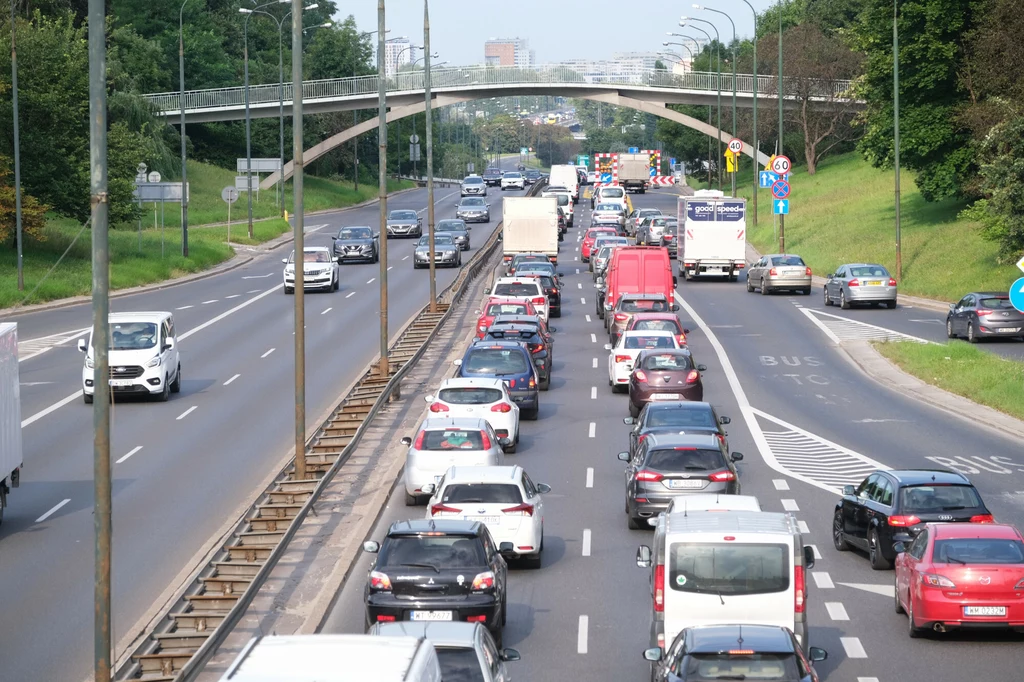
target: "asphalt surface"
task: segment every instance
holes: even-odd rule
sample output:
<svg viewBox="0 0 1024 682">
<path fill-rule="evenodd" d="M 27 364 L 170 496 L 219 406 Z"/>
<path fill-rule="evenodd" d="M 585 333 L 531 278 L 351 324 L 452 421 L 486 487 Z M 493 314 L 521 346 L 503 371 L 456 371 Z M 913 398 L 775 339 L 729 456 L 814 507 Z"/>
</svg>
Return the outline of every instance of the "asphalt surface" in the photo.
<svg viewBox="0 0 1024 682">
<path fill-rule="evenodd" d="M 282 260 L 293 250 L 290 244 L 257 255 L 248 265 L 213 277 L 110 301 L 112 311 L 173 310 L 181 349 L 183 380 L 181 392 L 165 404 L 136 400 L 119 402 L 112 408 L 114 641 L 121 639 L 228 520 L 235 517 L 282 462 L 293 442 L 293 297 L 282 295 Z M 21 488 L 12 491 L 0 534 L 3 611 L 0 615 L 0 678 L 14 680 L 77 680 L 91 671 L 93 599 L 92 411 L 80 398 L 82 361 L 74 336 L 89 331 L 92 310 L 84 305 L 11 317 L 20 327 L 24 467 Z M 379 347 L 379 265 L 342 265 L 339 292 L 306 294 L 306 389 L 308 426 L 323 413 L 376 355 Z M 413 238 L 389 240 L 390 327 L 392 336 L 428 301 L 429 271 L 412 269 Z M 330 245 L 330 237 L 342 225 L 379 225 L 377 203 L 360 208 L 306 217 L 306 245 Z M 473 225 L 471 251 L 462 254 L 465 263 L 501 220 L 501 191 L 491 188 L 491 223 Z M 420 189 L 394 196 L 387 208 L 421 210 L 426 230 L 426 189 Z M 436 220 L 453 216 L 460 189 L 435 187 Z M 438 291 L 454 279 L 457 269 L 437 269 Z"/>
<path fill-rule="evenodd" d="M 869 337 L 865 326 L 927 338 L 934 324 L 914 321 L 937 315 L 914 309 L 841 311 L 855 323 L 829 327 L 819 297 L 747 294 L 743 283 L 680 280 L 681 317 L 691 330 L 689 344 L 698 361 L 709 366 L 704 375 L 705 398 L 733 420 L 728 428 L 731 448 L 747 455 L 739 467 L 743 493 L 757 496 L 766 510 L 794 512 L 820 556 L 809 581 L 810 642 L 830 652 L 817 669 L 823 680 L 931 682 L 1016 679 L 1021 635 L 992 633 L 936 635 L 910 641 L 905 617 L 892 612 L 892 572 L 872 571 L 864 555 L 834 551 L 829 526 L 841 483 L 856 482 L 875 467 L 954 467 L 970 475 L 998 520 L 1021 525 L 1024 519 L 1024 445 L 876 385 L 849 362 L 825 329 L 847 341 Z M 645 680 L 649 670 L 641 655 L 647 644 L 651 604 L 649 571 L 635 567 L 636 547 L 651 542 L 651 531 L 628 531 L 623 510 L 624 476 L 615 454 L 627 448 L 627 397 L 608 388 L 604 329 L 594 312 L 592 279 L 585 266 L 566 253 L 589 222 L 589 202 L 580 202 L 584 219 L 568 232 L 558 268 L 566 274 L 561 318 L 552 321 L 557 330 L 552 390 L 542 394 L 539 421 L 523 422 L 520 449 L 509 461 L 524 465 L 534 480 L 552 485 L 546 501 L 544 566 L 536 571 L 511 568 L 505 646 L 519 648 L 524 660 L 509 664 L 514 679 Z M 339 595 L 324 631 L 362 632 L 364 617 L 362 592 L 370 558 L 363 555 Z M 422 516 L 425 510 L 405 508 L 400 491 L 384 510 L 372 536 L 380 540 L 391 521 Z M 675 193 L 655 192 L 632 197 L 635 205 L 675 210 Z"/>
</svg>

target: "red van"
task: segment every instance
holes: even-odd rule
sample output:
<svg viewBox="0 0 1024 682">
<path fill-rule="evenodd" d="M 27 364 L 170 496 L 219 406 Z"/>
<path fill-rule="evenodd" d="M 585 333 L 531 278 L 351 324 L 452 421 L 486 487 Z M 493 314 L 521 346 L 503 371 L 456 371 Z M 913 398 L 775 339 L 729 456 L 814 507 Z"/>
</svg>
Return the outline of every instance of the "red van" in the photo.
<svg viewBox="0 0 1024 682">
<path fill-rule="evenodd" d="M 605 327 L 608 328 L 609 323 L 604 313 L 613 309 L 619 296 L 624 293 L 663 294 L 669 301 L 673 300 L 676 279 L 672 272 L 668 251 L 663 247 L 648 247 L 621 247 L 612 251 L 611 260 L 606 271 L 604 294 L 598 296 L 598 315 L 605 319 Z"/>
</svg>

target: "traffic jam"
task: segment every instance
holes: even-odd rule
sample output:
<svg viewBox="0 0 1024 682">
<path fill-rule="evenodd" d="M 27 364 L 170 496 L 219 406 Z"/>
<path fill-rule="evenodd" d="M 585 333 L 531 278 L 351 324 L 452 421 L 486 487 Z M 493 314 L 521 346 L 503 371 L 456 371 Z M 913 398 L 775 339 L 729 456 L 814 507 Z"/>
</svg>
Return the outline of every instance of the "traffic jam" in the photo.
<svg viewBox="0 0 1024 682">
<path fill-rule="evenodd" d="M 554 364 L 560 334 L 553 322 L 569 309 L 607 355 L 593 364 L 620 405 L 629 440 L 607 444 L 624 469 L 622 521 L 637 541 L 635 576 L 649 591 L 647 634 L 647 648 L 622 653 L 645 658 L 653 681 L 756 680 L 819 681 L 815 666 L 829 654 L 815 645 L 807 607 L 810 571 L 822 558 L 792 513 L 764 511 L 757 497 L 742 494 L 742 453 L 731 449 L 726 428 L 731 419 L 705 400 L 705 366 L 688 346 L 692 323 L 680 317 L 679 280 L 710 276 L 733 282 L 746 270 L 748 287 L 810 293 L 810 271 L 797 256 L 766 257 L 748 266 L 733 237 L 699 242 L 701 225 L 741 229 L 737 200 L 709 190 L 678 198 L 677 216 L 648 206 L 634 207 L 627 184 L 596 184 L 584 167 L 554 165 L 539 196 L 503 198 L 502 261 L 479 307 L 471 341 L 448 377 L 426 394 L 426 418 L 401 441 L 408 449 L 402 483 L 409 520 L 393 523 L 384 536 L 363 545 L 375 557 L 365 588 L 366 628 L 375 631 L 408 621 L 427 624 L 457 622 L 481 624 L 501 674 L 486 679 L 505 679 L 505 662 L 519 660 L 518 651 L 502 648 L 503 627 L 509 622 L 508 594 L 520 571 L 545 570 L 545 498 L 557 487 L 538 481 L 515 456 L 551 391 L 560 391 Z M 978 627 L 1024 631 L 1024 538 L 1014 526 L 997 523 L 971 481 L 960 472 L 930 470 L 880 470 L 841 490 L 830 526 L 834 551 L 862 553 L 872 570 L 891 571 L 895 611 L 905 617 L 908 637 Z M 563 292 L 570 267 L 580 290 L 589 289 L 582 299 Z M 879 299 L 888 302 L 888 273 L 879 274 Z M 846 304 L 845 290 L 838 286 L 831 296 Z M 876 276 L 862 263 L 861 280 Z"/>
</svg>

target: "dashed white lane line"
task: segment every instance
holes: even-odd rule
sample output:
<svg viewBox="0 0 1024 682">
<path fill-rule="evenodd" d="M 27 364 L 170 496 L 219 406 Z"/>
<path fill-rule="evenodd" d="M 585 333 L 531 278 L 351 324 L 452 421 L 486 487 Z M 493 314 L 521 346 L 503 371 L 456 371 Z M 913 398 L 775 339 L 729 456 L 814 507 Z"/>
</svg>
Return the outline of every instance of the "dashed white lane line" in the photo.
<svg viewBox="0 0 1024 682">
<path fill-rule="evenodd" d="M 856 682 L 879 682 L 879 678 L 875 677 L 858 677 Z M 906 307 L 910 307 L 908 306 L 903 306 Z"/>
<path fill-rule="evenodd" d="M 228 299 L 233 299 L 241 296 L 240 294 L 236 294 L 234 295 L 229 295 L 224 298 Z"/>
<path fill-rule="evenodd" d="M 408 260 L 409 256 L 405 256 L 407 257 L 402 258 L 403 261 Z"/>
<path fill-rule="evenodd" d="M 324 315 L 328 313 L 333 309 L 332 307 L 329 307 L 322 312 L 319 314 Z"/>
<path fill-rule="evenodd" d="M 195 307 L 192 305 L 185 305 L 187 306 L 183 306 L 175 308 L 175 310 L 185 310 Z"/>
<path fill-rule="evenodd" d="M 580 269 L 578 268 L 574 269 L 576 270 L 575 274 L 580 274 Z"/>
<path fill-rule="evenodd" d="M 591 318 L 589 314 L 586 314 L 585 317 L 587 323 L 591 322 Z"/>
<path fill-rule="evenodd" d="M 867 654 L 858 637 L 841 637 L 840 641 L 848 658 L 867 658 Z"/>
<path fill-rule="evenodd" d="M 598 358 L 593 358 L 592 366 L 593 368 L 597 368 L 598 366 Z"/>
<path fill-rule="evenodd" d="M 586 299 L 583 297 L 581 297 L 580 300 L 582 305 L 585 305 L 586 303 Z"/>
<path fill-rule="evenodd" d="M 353 291 L 353 292 L 348 293 L 345 298 L 349 298 L 355 295 L 356 292 Z"/>
<path fill-rule="evenodd" d="M 806 522 L 798 519 L 797 523 L 799 529 L 802 534 L 809 534 L 810 532 L 809 528 Z"/>
<path fill-rule="evenodd" d="M 817 588 L 820 589 L 834 589 L 835 585 L 829 573 L 824 571 L 812 571 L 811 574 Z"/>
<path fill-rule="evenodd" d="M 54 514 L 70 502 L 70 498 L 66 498 L 46 512 L 36 520 L 36 523 L 40 523 L 44 521 Z"/>
<path fill-rule="evenodd" d="M 790 490 L 788 482 L 784 479 L 773 479 L 773 483 L 775 490 L 780 491 L 786 491 Z"/>
<path fill-rule="evenodd" d="M 590 422 L 589 427 L 588 433 L 588 437 L 592 438 L 596 438 L 596 422 Z"/>
<path fill-rule="evenodd" d="M 823 558 L 821 554 L 816 545 L 810 544 L 812 545 L 807 545 L 812 548 L 813 555 L 816 560 L 820 560 Z"/>
<path fill-rule="evenodd" d="M 249 290 L 245 293 L 249 294 L 260 293 L 261 290 L 259 289 L 252 289 L 254 290 Z"/>
<path fill-rule="evenodd" d="M 597 341 L 596 335 L 595 333 L 591 333 L 591 339 L 592 343 L 596 343 Z"/>
<path fill-rule="evenodd" d="M 260 356 L 261 358 L 262 359 L 267 357 L 271 354 L 276 350 L 276 348 L 272 348 L 270 349 Z"/>
<path fill-rule="evenodd" d="M 578 283 L 578 289 L 582 289 L 583 288 L 582 283 Z"/>
<path fill-rule="evenodd" d="M 370 278 L 366 283 L 367 285 L 372 284 L 375 280 L 377 278 Z"/>
<path fill-rule="evenodd" d="M 240 377 L 240 374 L 236 374 L 231 377 L 226 381 L 223 384 L 223 386 L 228 386 L 238 378 Z"/>
<path fill-rule="evenodd" d="M 591 555 L 591 529 L 583 529 L 582 550 L 582 556 L 587 557 Z"/>
<path fill-rule="evenodd" d="M 218 299 L 212 299 L 214 300 L 210 300 L 202 302 L 202 305 L 205 305 L 214 303 L 218 301 Z"/>
<path fill-rule="evenodd" d="M 135 447 L 123 456 L 121 458 L 117 459 L 115 463 L 118 464 L 122 463 L 127 460 L 142 449 L 144 447 L 140 445 Z"/>
<path fill-rule="evenodd" d="M 176 418 L 176 420 L 181 420 L 197 409 L 197 406 L 192 406 Z"/>
<path fill-rule="evenodd" d="M 830 618 L 834 621 L 848 621 L 849 617 L 844 605 L 840 602 L 825 602 L 824 605 Z"/>
<path fill-rule="evenodd" d="M 591 388 L 591 399 L 596 401 L 597 397 L 597 388 L 596 386 Z"/>
<path fill-rule="evenodd" d="M 588 467 L 586 471 L 586 483 L 585 488 L 593 488 L 594 474 L 594 470 L 592 467 Z"/>
<path fill-rule="evenodd" d="M 589 621 L 588 616 L 582 614 L 579 618 L 577 645 L 577 650 L 579 654 L 586 654 L 588 650 L 588 631 Z"/>
<path fill-rule="evenodd" d="M 781 503 L 785 511 L 799 511 L 799 507 L 795 499 L 781 499 Z"/>
</svg>

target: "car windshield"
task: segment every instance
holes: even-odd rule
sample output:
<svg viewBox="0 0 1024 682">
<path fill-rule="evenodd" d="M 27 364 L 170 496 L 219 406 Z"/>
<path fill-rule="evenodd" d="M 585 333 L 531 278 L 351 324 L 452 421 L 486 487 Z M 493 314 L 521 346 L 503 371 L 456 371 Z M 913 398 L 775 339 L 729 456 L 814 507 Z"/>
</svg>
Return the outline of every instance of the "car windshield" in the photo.
<svg viewBox="0 0 1024 682">
<path fill-rule="evenodd" d="M 306 263 L 328 263 L 332 260 L 327 250 L 321 250 L 305 250 L 303 254 L 303 261 Z M 293 263 L 295 255 L 294 250 L 289 257 L 289 263 Z"/>
<path fill-rule="evenodd" d="M 629 313 L 648 312 L 669 312 L 669 305 L 667 301 L 661 300 L 625 299 L 621 303 L 620 311 Z"/>
<path fill-rule="evenodd" d="M 550 264 L 550 261 L 547 256 L 534 254 L 527 254 L 514 257 L 513 265 L 519 265 L 527 263 L 535 263 Z"/>
<path fill-rule="evenodd" d="M 462 206 L 467 207 L 481 207 L 486 205 L 484 200 L 482 198 L 474 197 L 469 197 L 462 200 Z"/>
<path fill-rule="evenodd" d="M 533 178 L 541 176 L 539 171 L 526 171 L 525 176 L 528 177 Z"/>
<path fill-rule="evenodd" d="M 684 428 L 691 427 L 716 428 L 715 421 L 710 409 L 693 409 L 689 407 L 662 407 L 653 411 L 649 409 L 645 427 L 677 427 Z"/>
<path fill-rule="evenodd" d="M 978 538 L 935 540 L 933 552 L 933 562 L 937 563 L 966 564 L 1024 564 L 1024 542 L 1014 539 Z"/>
<path fill-rule="evenodd" d="M 889 274 L 886 269 L 880 266 L 862 266 L 858 267 L 850 267 L 850 275 L 854 277 L 883 277 L 888 278 Z"/>
<path fill-rule="evenodd" d="M 668 331 L 674 333 L 679 333 L 678 321 L 665 319 L 641 319 L 635 321 L 632 330 L 647 330 Z"/>
<path fill-rule="evenodd" d="M 486 315 L 492 316 L 500 314 L 527 314 L 527 309 L 525 304 L 519 303 L 493 303 L 488 306 L 486 313 Z"/>
<path fill-rule="evenodd" d="M 900 493 L 901 513 L 936 513 L 944 511 L 975 508 L 981 506 L 981 498 L 973 486 L 965 485 L 920 485 L 901 488 Z"/>
<path fill-rule="evenodd" d="M 1007 310 L 1014 309 L 1008 297 L 986 297 L 979 300 L 979 307 L 988 309 Z"/>
<path fill-rule="evenodd" d="M 459 405 L 472 405 L 489 404 L 501 400 L 502 396 L 502 391 L 496 388 L 478 387 L 454 387 L 443 389 L 440 391 L 438 396 L 439 400 L 450 404 Z"/>
<path fill-rule="evenodd" d="M 624 195 L 624 191 L 620 188 L 606 188 L 601 190 L 601 198 L 622 198 Z"/>
<path fill-rule="evenodd" d="M 685 656 L 681 672 L 688 682 L 707 682 L 721 680 L 779 681 L 784 682 L 806 678 L 801 675 L 796 660 L 795 654 L 775 653 L 732 654 L 728 653 L 696 653 Z"/>
<path fill-rule="evenodd" d="M 435 234 L 434 239 L 435 246 L 450 246 L 454 244 L 452 236 L 448 234 Z M 429 246 L 430 240 L 429 235 L 425 235 L 420 238 L 418 245 L 420 246 Z"/>
<path fill-rule="evenodd" d="M 675 348 L 672 336 L 648 336 L 641 335 L 637 336 L 626 336 L 624 347 L 628 349 L 659 348 Z"/>
<path fill-rule="evenodd" d="M 590 242 L 596 241 L 597 236 L 606 235 L 614 235 L 616 231 L 612 228 L 602 228 L 598 229 L 592 229 L 587 232 L 585 239 L 592 241 Z"/>
<path fill-rule="evenodd" d="M 736 543 L 722 544 L 716 543 L 680 542 L 672 544 L 669 550 L 669 575 L 667 581 L 673 591 L 703 593 L 725 596 L 759 594 L 786 591 L 790 586 L 789 548 L 786 544 Z"/>
<path fill-rule="evenodd" d="M 540 326 L 539 321 L 527 319 L 510 319 L 496 318 L 490 328 L 500 328 L 512 325 L 520 327 L 526 327 L 540 334 Z"/>
<path fill-rule="evenodd" d="M 485 175 L 498 175 L 502 174 L 502 171 L 498 168 L 489 168 L 485 171 Z"/>
<path fill-rule="evenodd" d="M 564 194 L 557 194 L 556 197 L 558 206 L 565 206 L 569 204 L 569 199 L 568 195 Z"/>
<path fill-rule="evenodd" d="M 504 283 L 496 285 L 494 293 L 501 296 L 540 296 L 539 285 L 535 283 L 528 283 Z"/>
<path fill-rule="evenodd" d="M 522 177 L 521 173 L 517 172 L 505 172 L 503 176 L 504 178 L 513 179 L 518 179 Z"/>
<path fill-rule="evenodd" d="M 509 348 L 483 348 L 471 350 L 461 369 L 468 373 L 489 374 L 499 376 L 521 374 L 528 371 L 528 362 L 522 351 Z"/>
<path fill-rule="evenodd" d="M 345 240 L 360 239 L 370 239 L 372 236 L 372 230 L 368 227 L 347 227 L 340 230 L 337 237 L 339 239 Z"/>
<path fill-rule="evenodd" d="M 111 323 L 111 350 L 139 350 L 152 348 L 157 344 L 158 328 L 155 323 L 143 322 L 126 322 L 122 323 Z"/>
<path fill-rule="evenodd" d="M 411 220 L 417 220 L 417 212 L 410 210 L 395 210 L 390 213 L 390 220 L 400 220 L 404 221 Z"/>
<path fill-rule="evenodd" d="M 471 648 L 459 648 L 435 646 L 441 671 L 441 679 L 445 682 L 485 682 L 483 671 L 476 651 Z"/>
<path fill-rule="evenodd" d="M 436 224 L 436 231 L 466 231 L 466 226 L 463 220 L 442 220 Z"/>
<path fill-rule="evenodd" d="M 718 450 L 690 448 L 668 448 L 649 451 L 645 466 L 660 471 L 678 472 L 695 471 L 714 471 L 726 468 L 722 453 Z"/>
<path fill-rule="evenodd" d="M 422 433 L 423 438 L 415 446 L 417 450 L 479 450 L 484 449 L 483 442 L 483 432 L 475 430 L 453 429 L 445 429 L 441 430 L 427 430 Z"/>
<path fill-rule="evenodd" d="M 480 483 L 470 484 L 451 484 L 444 489 L 442 499 L 443 503 L 504 503 L 519 504 L 523 502 L 519 487 L 514 484 Z"/>
<path fill-rule="evenodd" d="M 660 216 L 656 216 L 650 219 L 650 223 L 652 227 L 666 227 L 667 223 L 666 219 Z"/>
<path fill-rule="evenodd" d="M 805 264 L 801 257 L 797 256 L 777 256 L 772 258 L 772 264 L 776 266 L 805 266 Z"/>
<path fill-rule="evenodd" d="M 466 566 L 474 567 L 486 565 L 481 542 L 475 538 L 462 535 L 431 535 L 429 536 L 411 536 L 391 537 L 384 544 L 378 557 L 377 567 L 391 567 L 414 566 L 425 564 L 442 569 L 455 569 Z"/>
<path fill-rule="evenodd" d="M 608 211 L 621 212 L 621 206 L 617 204 L 598 204 L 595 209 L 595 211 Z"/>
<path fill-rule="evenodd" d="M 528 274 L 541 273 L 549 275 L 553 275 L 554 271 L 554 266 L 548 263 L 531 261 L 523 264 L 516 268 L 516 274 Z"/>
<path fill-rule="evenodd" d="M 659 371 L 668 371 L 687 370 L 691 368 L 692 364 L 688 355 L 681 353 L 670 353 L 666 354 L 653 354 L 646 357 L 643 364 L 644 369 Z"/>
<path fill-rule="evenodd" d="M 483 181 L 483 179 L 479 177 L 466 177 L 463 182 L 465 184 L 481 184 Z"/>
</svg>

